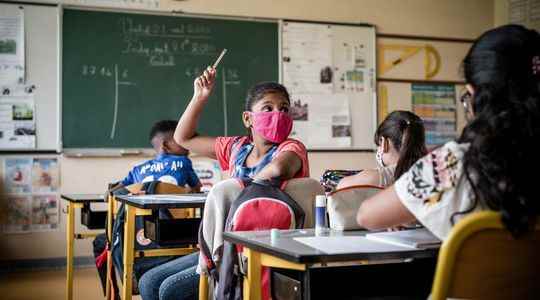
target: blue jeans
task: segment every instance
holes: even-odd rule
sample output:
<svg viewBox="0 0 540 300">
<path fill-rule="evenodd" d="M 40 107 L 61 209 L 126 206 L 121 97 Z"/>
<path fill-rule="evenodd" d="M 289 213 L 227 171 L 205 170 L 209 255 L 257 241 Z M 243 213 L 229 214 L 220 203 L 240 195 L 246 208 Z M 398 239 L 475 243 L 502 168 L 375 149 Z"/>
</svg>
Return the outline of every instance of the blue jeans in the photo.
<svg viewBox="0 0 540 300">
<path fill-rule="evenodd" d="M 141 278 L 139 282 L 139 286 L 140 294 L 143 300 L 167 300 L 198 299 L 198 292 L 199 276 L 196 272 L 196 268 L 198 263 L 199 251 L 173 260 L 147 271 Z"/>
</svg>

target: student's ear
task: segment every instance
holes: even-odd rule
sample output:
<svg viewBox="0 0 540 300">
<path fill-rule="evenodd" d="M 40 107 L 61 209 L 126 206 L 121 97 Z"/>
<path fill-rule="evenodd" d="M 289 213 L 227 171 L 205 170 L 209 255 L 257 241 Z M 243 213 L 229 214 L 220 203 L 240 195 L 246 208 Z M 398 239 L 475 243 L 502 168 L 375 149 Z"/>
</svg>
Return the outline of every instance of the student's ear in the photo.
<svg viewBox="0 0 540 300">
<path fill-rule="evenodd" d="M 159 148 L 158 150 L 165 153 L 169 153 L 171 149 L 170 148 L 168 145 L 166 140 L 164 139 L 162 139 L 159 143 Z"/>
<path fill-rule="evenodd" d="M 250 112 L 246 111 L 245 110 L 242 114 L 242 118 L 244 125 L 246 128 L 250 128 L 252 125 L 251 115 Z"/>
<path fill-rule="evenodd" d="M 473 107 L 473 102 L 475 94 L 475 88 L 470 84 L 466 84 L 465 87 L 467 91 L 471 94 L 470 101 L 468 104 L 468 106 L 467 113 L 470 114 L 471 119 L 475 115 Z"/>
</svg>

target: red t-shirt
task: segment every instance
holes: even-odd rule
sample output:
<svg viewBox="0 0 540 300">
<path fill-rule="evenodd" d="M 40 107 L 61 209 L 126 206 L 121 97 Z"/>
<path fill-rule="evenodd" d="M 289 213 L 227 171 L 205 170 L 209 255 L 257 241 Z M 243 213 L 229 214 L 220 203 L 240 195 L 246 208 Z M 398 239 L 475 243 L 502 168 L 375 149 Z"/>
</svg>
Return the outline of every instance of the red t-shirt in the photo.
<svg viewBox="0 0 540 300">
<path fill-rule="evenodd" d="M 237 136 L 233 137 L 217 137 L 214 147 L 217 159 L 222 170 L 226 172 L 232 177 L 234 176 L 234 171 L 237 166 L 235 164 L 236 159 L 234 157 L 239 151 L 243 147 L 250 144 L 251 142 L 248 136 Z M 276 157 L 280 153 L 288 151 L 295 153 L 301 160 L 302 164 L 301 168 L 294 177 L 295 178 L 309 177 L 309 168 L 307 151 L 304 145 L 299 141 L 292 139 L 288 139 L 279 144 L 272 158 Z"/>
</svg>

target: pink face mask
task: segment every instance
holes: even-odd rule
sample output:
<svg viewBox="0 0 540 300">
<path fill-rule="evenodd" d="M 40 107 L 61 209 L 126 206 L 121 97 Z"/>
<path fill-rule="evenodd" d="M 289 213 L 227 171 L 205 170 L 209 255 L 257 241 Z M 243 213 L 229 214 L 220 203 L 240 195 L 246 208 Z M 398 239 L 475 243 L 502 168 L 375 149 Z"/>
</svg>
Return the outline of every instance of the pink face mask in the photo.
<svg viewBox="0 0 540 300">
<path fill-rule="evenodd" d="M 270 112 L 252 112 L 251 114 L 253 126 L 253 130 L 267 140 L 274 143 L 280 143 L 284 141 L 289 135 L 292 129 L 293 120 L 288 113 L 277 111 Z"/>
</svg>

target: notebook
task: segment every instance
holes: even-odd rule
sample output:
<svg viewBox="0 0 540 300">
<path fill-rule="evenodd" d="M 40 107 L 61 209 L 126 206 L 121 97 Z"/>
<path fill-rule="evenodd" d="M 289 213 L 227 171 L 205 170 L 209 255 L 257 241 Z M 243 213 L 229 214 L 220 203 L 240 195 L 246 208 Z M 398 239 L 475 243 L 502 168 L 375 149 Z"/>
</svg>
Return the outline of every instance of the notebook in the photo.
<svg viewBox="0 0 540 300">
<path fill-rule="evenodd" d="M 414 248 L 438 248 L 442 242 L 438 238 L 425 228 L 420 228 L 422 229 L 417 229 L 387 232 L 382 232 L 372 233 L 366 234 L 366 238 L 372 240 L 386 243 L 405 247 Z"/>
</svg>

